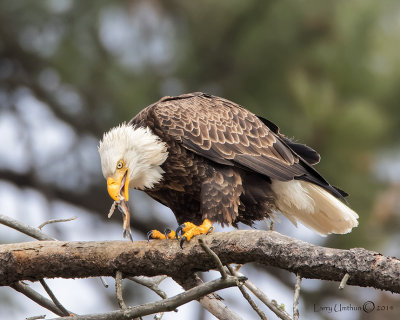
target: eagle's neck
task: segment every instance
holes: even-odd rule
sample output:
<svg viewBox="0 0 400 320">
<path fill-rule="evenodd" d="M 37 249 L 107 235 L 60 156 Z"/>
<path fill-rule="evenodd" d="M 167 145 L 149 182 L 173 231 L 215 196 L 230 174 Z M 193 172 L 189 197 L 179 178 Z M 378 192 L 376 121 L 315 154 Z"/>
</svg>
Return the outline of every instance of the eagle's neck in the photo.
<svg viewBox="0 0 400 320">
<path fill-rule="evenodd" d="M 167 147 L 165 143 L 147 127 L 136 127 L 129 125 L 123 124 L 112 129 L 104 135 L 103 139 L 100 143 L 99 150 L 101 158 L 103 173 L 106 178 L 114 173 L 116 164 L 122 159 L 129 170 L 129 187 L 142 190 L 150 189 L 162 180 L 164 172 L 161 166 L 168 157 Z"/>
<path fill-rule="evenodd" d="M 152 133 L 149 128 L 143 128 L 139 127 L 134 129 L 135 133 L 135 139 L 130 140 L 129 143 L 126 154 L 126 163 L 130 171 L 130 187 L 141 190 L 151 189 L 163 179 L 164 170 L 160 167 L 164 163 L 168 156 L 166 144 L 159 139 L 159 137 Z"/>
</svg>

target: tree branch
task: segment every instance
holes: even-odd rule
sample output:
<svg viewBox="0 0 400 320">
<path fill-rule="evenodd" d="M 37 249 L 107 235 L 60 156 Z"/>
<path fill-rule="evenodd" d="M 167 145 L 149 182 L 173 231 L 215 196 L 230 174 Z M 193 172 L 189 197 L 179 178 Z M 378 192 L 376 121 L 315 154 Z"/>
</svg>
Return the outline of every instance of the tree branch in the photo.
<svg viewBox="0 0 400 320">
<path fill-rule="evenodd" d="M 158 240 L 149 243 L 145 241 L 137 241 L 133 243 L 122 241 L 94 242 L 75 242 L 47 241 L 0 245 L 0 285 L 9 285 L 20 280 L 36 280 L 55 277 L 76 278 L 95 276 L 113 276 L 118 269 L 127 276 L 145 275 L 150 276 L 165 274 L 175 279 L 190 275 L 197 271 L 206 271 L 217 268 L 215 261 L 194 241 L 187 243 L 182 251 L 177 240 Z M 255 231 L 243 230 L 202 236 L 205 243 L 216 253 L 223 264 L 256 262 L 284 269 L 296 273 L 305 278 L 340 281 L 347 272 L 350 276 L 347 284 L 365 287 L 370 287 L 400 293 L 400 259 L 387 257 L 375 252 L 360 248 L 344 250 L 321 247 L 288 237 L 272 231 Z"/>
<path fill-rule="evenodd" d="M 230 276 L 225 279 L 219 279 L 208 282 L 188 290 L 173 297 L 159 301 L 133 307 L 129 307 L 123 310 L 109 312 L 102 314 L 96 314 L 68 317 L 57 318 L 59 319 L 82 320 L 118 320 L 131 319 L 133 318 L 166 311 L 172 311 L 181 305 L 186 304 L 186 303 L 199 298 L 215 291 L 237 285 L 237 282 L 243 282 L 248 278 L 242 277 L 236 277 Z"/>
<path fill-rule="evenodd" d="M 43 278 L 42 280 L 41 278 L 40 282 L 46 292 L 57 307 L 63 314 L 64 315 L 70 315 L 71 313 L 61 304 L 52 291 Z"/>
<path fill-rule="evenodd" d="M 215 293 L 211 293 L 199 299 L 199 303 L 201 304 L 203 308 L 207 310 L 212 314 L 219 320 L 243 320 L 241 317 L 229 309 L 225 304 L 220 301 L 221 298 Z M 175 278 L 174 280 L 186 290 L 188 290 L 203 284 L 203 282 L 197 274 L 193 274 L 184 278 Z"/>
<path fill-rule="evenodd" d="M 122 286 L 122 273 L 119 271 L 116 272 L 115 281 L 115 287 L 117 300 L 120 308 L 122 309 L 126 309 L 127 307 L 123 299 Z"/>
<path fill-rule="evenodd" d="M 298 320 L 299 318 L 299 312 L 298 308 L 300 293 L 301 283 L 302 279 L 300 275 L 298 274 L 297 273 L 296 280 L 295 289 L 294 293 L 293 302 L 293 320 Z"/>
<path fill-rule="evenodd" d="M 32 289 L 27 285 L 22 283 L 23 282 L 17 282 L 11 285 L 11 287 L 15 290 L 23 294 L 29 298 L 43 307 L 49 310 L 58 315 L 63 316 L 64 312 L 59 309 L 54 303 L 54 302 L 46 298 Z M 69 312 L 70 315 L 73 312 Z"/>
<path fill-rule="evenodd" d="M 227 274 L 222 263 L 216 254 L 204 243 L 203 239 L 199 238 L 198 241 L 203 250 L 210 255 L 210 256 L 215 262 L 220 273 L 222 278 L 225 279 L 227 276 Z"/>
<path fill-rule="evenodd" d="M 41 224 L 37 227 L 38 229 L 42 230 L 43 227 L 49 224 L 57 223 L 62 222 L 67 222 L 72 221 L 78 218 L 76 217 L 78 216 L 73 216 L 75 217 L 64 219 L 54 219 L 46 221 Z"/>
<path fill-rule="evenodd" d="M 249 280 L 247 280 L 244 284 L 251 292 L 282 320 L 293 320 L 291 317 L 284 309 L 280 308 L 280 307 L 276 301 L 271 299 L 261 290 L 256 286 Z M 234 275 L 238 276 L 243 274 L 237 271 L 234 271 Z"/>
<path fill-rule="evenodd" d="M 32 227 L 7 216 L 0 214 L 0 223 L 16 230 L 33 238 L 44 241 L 47 240 L 57 240 L 42 232 L 40 229 Z"/>
<path fill-rule="evenodd" d="M 126 278 L 128 279 L 144 286 L 145 286 L 151 290 L 163 299 L 164 299 L 168 298 L 166 293 L 162 290 L 158 286 L 161 282 L 167 278 L 167 276 L 163 275 L 159 276 L 157 276 L 152 278 L 141 276 L 134 277 L 130 277 Z"/>
<path fill-rule="evenodd" d="M 268 320 L 265 314 L 264 313 L 257 305 L 252 299 L 243 286 L 245 285 L 239 285 L 238 287 L 241 292 L 243 296 L 248 302 L 255 312 L 259 315 L 260 319 L 264 320 Z M 234 276 L 234 269 L 229 265 L 226 266 L 232 276 Z"/>
</svg>

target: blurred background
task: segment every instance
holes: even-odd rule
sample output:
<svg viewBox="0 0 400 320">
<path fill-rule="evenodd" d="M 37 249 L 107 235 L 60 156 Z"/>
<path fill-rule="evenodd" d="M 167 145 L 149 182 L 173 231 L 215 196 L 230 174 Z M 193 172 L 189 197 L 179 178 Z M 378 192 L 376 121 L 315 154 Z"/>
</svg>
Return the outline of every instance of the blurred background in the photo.
<svg viewBox="0 0 400 320">
<path fill-rule="evenodd" d="M 310 0 L 306 1 L 226 1 L 90 1 L 51 0 L 47 1 L 0 1 L 0 213 L 34 226 L 50 219 L 79 217 L 74 221 L 46 226 L 43 231 L 60 240 L 122 240 L 121 216 L 115 214 L 110 221 L 106 217 L 111 204 L 101 172 L 97 146 L 103 132 L 121 122 L 129 120 L 140 110 L 163 96 L 195 91 L 201 91 L 225 97 L 276 123 L 283 133 L 318 150 L 323 159 L 316 167 L 331 183 L 349 192 L 348 204 L 360 214 L 360 226 L 348 235 L 321 237 L 303 227 L 295 228 L 283 216 L 276 228 L 279 232 L 320 245 L 341 248 L 361 247 L 399 257 L 400 224 L 400 4 L 397 0 L 331 1 Z M 372 289 L 347 286 L 343 291 L 337 291 L 338 283 L 304 279 L 300 303 L 300 316 L 304 319 L 397 319 L 400 312 L 400 296 Z M 111 288 L 105 289 L 98 279 L 69 280 L 55 279 L 48 282 L 67 309 L 82 314 L 117 309 L 112 277 L 108 279 Z M 145 239 L 146 232 L 152 228 L 178 227 L 172 213 L 140 192 L 134 192 L 130 205 L 133 212 L 132 226 L 135 240 Z M 241 269 L 272 298 L 285 305 L 290 314 L 295 276 L 285 271 L 250 264 Z M 9 287 L 0 287 L 0 319 L 16 319 L 49 313 Z M 219 292 L 227 305 L 246 319 L 258 319 L 236 288 Z M 126 304 L 134 305 L 159 299 L 152 292 L 132 283 L 125 283 Z M 175 313 L 166 314 L 163 319 L 214 319 L 193 301 Z M 326 312 L 320 308 L 328 306 L 362 306 L 368 300 L 378 305 L 394 307 L 388 311 L 366 313 L 361 311 Z M 27 237 L 0 224 L 0 243 L 30 241 Z M 170 296 L 179 292 L 181 288 L 168 279 L 161 286 Z M 204 274 L 206 280 L 219 277 L 215 272 Z M 267 229 L 267 223 L 257 223 L 256 228 Z M 271 320 L 277 317 L 264 308 Z"/>
</svg>

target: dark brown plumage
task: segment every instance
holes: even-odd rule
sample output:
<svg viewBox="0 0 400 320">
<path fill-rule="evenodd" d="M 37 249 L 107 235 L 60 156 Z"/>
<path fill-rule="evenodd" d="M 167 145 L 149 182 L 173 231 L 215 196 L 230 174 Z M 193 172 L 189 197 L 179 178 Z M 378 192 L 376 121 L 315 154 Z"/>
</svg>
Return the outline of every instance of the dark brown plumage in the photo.
<svg viewBox="0 0 400 320">
<path fill-rule="evenodd" d="M 201 93 L 193 93 L 174 97 L 165 97 L 141 111 L 129 124 L 138 127 L 147 127 L 168 145 L 168 159 L 160 166 L 164 170 L 163 179 L 152 188 L 145 190 L 150 196 L 167 206 L 173 211 L 179 223 L 189 221 L 199 224 L 206 218 L 214 222 L 236 225 L 240 222 L 250 225 L 255 221 L 270 216 L 276 208 L 276 194 L 271 188 L 271 180 L 284 181 L 298 180 L 310 182 L 321 187 L 337 198 L 343 199 L 344 192 L 332 186 L 311 166 L 321 159 L 317 152 L 307 146 L 293 142 L 280 133 L 278 127 L 270 121 L 257 116 L 233 102 L 222 98 Z"/>
</svg>

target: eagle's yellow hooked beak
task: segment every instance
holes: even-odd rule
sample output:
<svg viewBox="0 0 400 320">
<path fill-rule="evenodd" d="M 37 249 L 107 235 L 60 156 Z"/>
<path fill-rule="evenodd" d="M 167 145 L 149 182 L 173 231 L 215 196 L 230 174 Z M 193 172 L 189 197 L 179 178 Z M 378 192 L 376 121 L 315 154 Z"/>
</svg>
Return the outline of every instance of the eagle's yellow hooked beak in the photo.
<svg viewBox="0 0 400 320">
<path fill-rule="evenodd" d="M 117 201 L 121 200 L 125 200 L 128 201 L 129 197 L 129 171 L 126 167 L 121 169 L 117 169 L 114 175 L 113 176 L 108 178 L 107 181 L 107 189 L 109 194 L 113 200 Z"/>
</svg>

